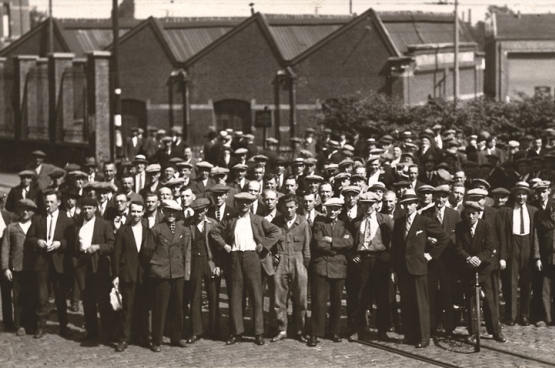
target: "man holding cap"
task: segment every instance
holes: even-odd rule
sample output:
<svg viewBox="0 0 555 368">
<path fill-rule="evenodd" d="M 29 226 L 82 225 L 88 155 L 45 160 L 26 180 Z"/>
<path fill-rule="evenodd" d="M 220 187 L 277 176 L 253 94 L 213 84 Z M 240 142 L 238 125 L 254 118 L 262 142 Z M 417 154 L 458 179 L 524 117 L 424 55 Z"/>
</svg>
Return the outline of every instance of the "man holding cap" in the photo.
<svg viewBox="0 0 555 368">
<path fill-rule="evenodd" d="M 400 203 L 406 207 L 406 215 L 395 220 L 392 241 L 391 256 L 394 269 L 398 278 L 399 288 L 401 295 L 402 322 L 405 335 L 405 343 L 414 344 L 418 348 L 426 348 L 430 343 L 430 317 L 428 287 L 428 262 L 433 259 L 437 259 L 448 243 L 449 237 L 437 223 L 430 219 L 417 213 L 418 198 L 413 190 L 406 190 L 401 199 Z M 428 238 L 436 238 L 436 244 L 428 245 Z"/>
<path fill-rule="evenodd" d="M 347 274 L 346 256 L 353 245 L 353 239 L 347 225 L 339 218 L 344 202 L 342 198 L 331 198 L 324 203 L 327 216 L 318 218 L 313 227 L 312 270 L 311 282 L 312 308 L 312 334 L 306 344 L 310 347 L 315 347 L 318 343 L 318 338 L 324 336 L 326 323 L 327 306 L 328 298 L 330 302 L 329 323 L 329 331 L 333 342 L 341 342 L 340 331 L 341 302 L 342 292 Z"/>
<path fill-rule="evenodd" d="M 238 212 L 234 215 L 222 220 L 210 233 L 213 240 L 226 252 L 231 254 L 230 264 L 231 274 L 231 288 L 230 309 L 232 328 L 232 336 L 225 344 L 230 345 L 239 342 L 244 331 L 243 320 L 243 291 L 246 287 L 252 305 L 254 320 L 255 343 L 262 346 L 265 342 L 263 335 L 264 331 L 263 312 L 262 267 L 268 275 L 274 275 L 274 270 L 272 260 L 270 256 L 270 250 L 280 238 L 281 232 L 278 227 L 270 223 L 262 217 L 251 213 L 252 203 L 257 200 L 256 196 L 246 192 L 235 194 Z"/>
<path fill-rule="evenodd" d="M 164 216 L 164 221 L 154 226 L 148 236 L 145 245 L 150 265 L 149 277 L 151 278 L 153 287 L 152 328 L 152 341 L 151 350 L 156 353 L 161 351 L 162 338 L 167 315 L 171 316 L 172 323 L 170 335 L 171 345 L 183 348 L 188 346 L 185 341 L 181 340 L 183 324 L 183 301 L 185 266 L 185 239 L 189 234 L 185 227 L 177 220 L 183 209 L 173 200 L 164 200 L 161 205 Z"/>
<path fill-rule="evenodd" d="M 467 306 L 468 315 L 467 319 L 469 323 L 468 328 L 469 334 L 467 341 L 474 345 L 476 341 L 476 334 L 479 334 L 473 322 L 476 317 L 475 273 L 477 272 L 481 289 L 485 296 L 484 309 L 484 316 L 488 325 L 492 327 L 493 339 L 499 342 L 505 342 L 506 340 L 501 331 L 497 306 L 490 274 L 492 266 L 491 260 L 496 248 L 494 227 L 487 221 L 480 219 L 480 214 L 484 209 L 482 205 L 477 202 L 465 201 L 464 220 L 456 224 L 456 244 L 455 253 L 461 262 L 467 263 L 462 268 L 459 276 L 463 282 Z"/>
<path fill-rule="evenodd" d="M 188 339 L 188 343 L 193 343 L 199 340 L 203 334 L 202 315 L 202 290 L 203 282 L 208 301 L 209 315 L 209 333 L 211 338 L 216 339 L 219 334 L 219 323 L 217 287 L 220 281 L 220 269 L 216 261 L 217 253 L 214 242 L 209 236 L 210 231 L 217 225 L 217 221 L 206 216 L 210 202 L 207 198 L 196 198 L 190 206 L 195 213 L 186 226 L 188 233 L 185 237 L 185 281 L 189 281 L 190 299 L 190 320 L 192 331 L 191 337 Z"/>
<path fill-rule="evenodd" d="M 376 207 L 379 202 L 379 195 L 373 192 L 368 192 L 361 195 L 360 200 L 362 212 L 354 223 L 354 246 L 350 252 L 348 264 L 350 278 L 349 283 L 353 283 L 354 292 L 348 295 L 348 305 L 353 314 L 349 319 L 351 323 L 350 330 L 355 333 L 349 337 L 349 341 L 358 340 L 358 333 L 368 333 L 366 313 L 372 302 L 372 297 L 376 299 L 377 307 L 376 321 L 378 329 L 378 339 L 387 340 L 387 329 L 390 321 L 389 312 L 389 300 L 390 272 L 389 255 L 393 228 L 393 219 L 386 215 L 377 212 Z"/>
</svg>

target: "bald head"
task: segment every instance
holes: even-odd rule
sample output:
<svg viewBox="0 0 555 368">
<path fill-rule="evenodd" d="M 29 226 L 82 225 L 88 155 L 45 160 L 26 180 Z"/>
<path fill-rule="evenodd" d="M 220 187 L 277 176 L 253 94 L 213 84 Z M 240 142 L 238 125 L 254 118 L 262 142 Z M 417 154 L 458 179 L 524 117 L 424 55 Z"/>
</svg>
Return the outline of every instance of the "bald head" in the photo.
<svg viewBox="0 0 555 368">
<path fill-rule="evenodd" d="M 248 184 L 247 188 L 247 192 L 253 195 L 257 196 L 260 194 L 261 190 L 260 182 L 256 181 L 250 181 Z"/>
</svg>

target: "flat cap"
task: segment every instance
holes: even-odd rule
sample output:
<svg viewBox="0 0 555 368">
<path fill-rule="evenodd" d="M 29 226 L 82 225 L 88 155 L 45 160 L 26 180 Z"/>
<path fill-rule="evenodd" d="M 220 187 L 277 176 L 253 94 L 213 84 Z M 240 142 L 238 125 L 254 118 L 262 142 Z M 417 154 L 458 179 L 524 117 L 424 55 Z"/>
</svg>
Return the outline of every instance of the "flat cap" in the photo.
<svg viewBox="0 0 555 368">
<path fill-rule="evenodd" d="M 433 192 L 434 191 L 434 187 L 430 185 L 425 185 L 427 184 L 420 186 L 417 190 L 418 194 L 419 193 Z"/>
<path fill-rule="evenodd" d="M 379 140 L 384 143 L 389 143 L 393 142 L 393 137 L 390 135 L 385 135 Z"/>
<path fill-rule="evenodd" d="M 208 169 L 212 169 L 214 166 L 210 163 L 206 161 L 200 161 L 202 162 L 198 162 L 196 165 L 197 168 Z"/>
<path fill-rule="evenodd" d="M 318 175 L 312 174 L 310 175 L 306 175 L 304 179 L 308 181 L 319 181 L 317 182 L 323 181 L 323 177 Z"/>
<path fill-rule="evenodd" d="M 38 209 L 35 203 L 35 202 L 30 199 L 21 199 L 17 201 L 17 206 L 23 208 L 27 208 L 31 209 L 36 210 Z"/>
<path fill-rule="evenodd" d="M 80 200 L 80 206 L 83 207 L 87 207 L 85 206 L 91 207 L 95 207 L 97 206 L 97 202 L 96 199 L 89 197 L 85 197 Z"/>
<path fill-rule="evenodd" d="M 488 195 L 488 191 L 483 189 L 478 189 L 471 189 L 467 191 L 467 195 L 470 197 L 471 196 L 476 196 L 485 197 Z"/>
<path fill-rule="evenodd" d="M 329 171 L 336 170 L 338 169 L 338 165 L 334 163 L 328 163 L 330 164 L 325 164 L 323 168 L 323 171 Z"/>
<path fill-rule="evenodd" d="M 81 196 L 78 189 L 74 188 L 66 188 L 61 191 L 61 195 L 67 197 L 73 198 L 77 198 L 81 197 Z"/>
<path fill-rule="evenodd" d="M 69 163 L 65 165 L 64 168 L 66 171 L 67 172 L 79 170 L 81 170 L 81 166 L 77 164 L 73 163 Z"/>
<path fill-rule="evenodd" d="M 341 198 L 333 197 L 329 199 L 323 204 L 323 205 L 327 207 L 340 207 L 344 205 L 344 200 Z"/>
<path fill-rule="evenodd" d="M 86 157 L 84 166 L 87 167 L 92 167 L 97 166 L 97 163 L 95 157 Z"/>
<path fill-rule="evenodd" d="M 266 138 L 266 142 L 272 144 L 272 145 L 276 145 L 280 142 L 278 140 L 272 137 L 268 137 L 270 138 Z"/>
<path fill-rule="evenodd" d="M 451 181 L 452 179 L 452 175 L 446 169 L 440 168 L 437 171 L 438 176 L 443 180 L 446 181 Z"/>
<path fill-rule="evenodd" d="M 302 139 L 298 137 L 291 137 L 290 140 L 292 142 L 301 143 L 302 141 Z"/>
<path fill-rule="evenodd" d="M 94 188 L 98 190 L 103 190 L 110 191 L 114 193 L 118 191 L 118 189 L 116 185 L 110 182 L 100 182 L 97 188 Z"/>
<path fill-rule="evenodd" d="M 366 142 L 370 144 L 375 144 L 376 142 L 375 138 L 371 137 L 367 139 Z"/>
<path fill-rule="evenodd" d="M 379 195 L 374 192 L 373 192 L 370 191 L 363 194 L 359 197 L 359 202 L 366 202 L 373 203 L 379 201 L 380 199 Z"/>
<path fill-rule="evenodd" d="M 304 131 L 307 133 L 315 133 L 315 129 L 311 127 L 308 128 Z"/>
<path fill-rule="evenodd" d="M 245 133 L 244 138 L 251 140 L 254 140 L 255 138 L 256 137 L 252 134 L 246 134 Z"/>
<path fill-rule="evenodd" d="M 545 180 L 533 185 L 532 189 L 535 190 L 543 190 L 551 187 L 551 182 L 546 180 Z"/>
<path fill-rule="evenodd" d="M 419 200 L 414 191 L 415 190 L 409 189 L 404 192 L 399 202 L 401 204 L 414 202 L 418 202 Z"/>
<path fill-rule="evenodd" d="M 178 157 L 174 157 L 168 160 L 170 161 L 168 161 L 171 165 L 169 166 L 172 166 L 177 164 L 185 160 L 181 159 L 183 158 Z"/>
<path fill-rule="evenodd" d="M 166 134 L 166 130 L 162 129 L 158 129 L 157 132 L 158 135 L 160 135 L 164 136 Z"/>
<path fill-rule="evenodd" d="M 64 176 L 66 173 L 66 171 L 58 167 L 54 167 L 54 168 L 48 175 L 52 178 L 56 178 Z"/>
<path fill-rule="evenodd" d="M 217 175 L 226 175 L 229 173 L 229 169 L 220 167 L 215 167 L 211 169 L 211 173 L 210 174 L 214 176 Z"/>
<path fill-rule="evenodd" d="M 278 156 L 278 157 L 274 159 L 274 165 L 286 166 L 288 165 L 288 161 L 282 156 Z"/>
<path fill-rule="evenodd" d="M 243 155 L 248 153 L 248 150 L 245 148 L 239 148 L 234 151 L 235 156 L 236 155 Z"/>
<path fill-rule="evenodd" d="M 316 165 L 318 161 L 316 158 L 312 157 L 307 157 L 309 158 L 306 158 L 304 162 L 306 166 L 307 165 Z"/>
<path fill-rule="evenodd" d="M 161 166 L 158 164 L 151 164 L 147 166 L 145 170 L 148 173 L 153 173 L 160 172 L 161 170 Z"/>
<path fill-rule="evenodd" d="M 523 181 L 519 181 L 521 182 L 517 182 L 513 188 L 511 188 L 511 193 L 514 194 L 524 191 L 525 193 L 530 194 L 531 192 L 530 187 L 528 183 Z"/>
<path fill-rule="evenodd" d="M 436 186 L 433 190 L 434 193 L 447 193 L 447 194 L 451 192 L 449 185 L 438 185 L 440 186 Z"/>
<path fill-rule="evenodd" d="M 432 126 L 432 130 L 441 130 L 443 128 L 442 125 L 438 124 L 436 124 Z"/>
<path fill-rule="evenodd" d="M 194 210 L 201 210 L 209 206 L 211 204 L 210 203 L 209 199 L 205 198 L 197 198 L 191 203 L 190 208 L 192 208 Z"/>
<path fill-rule="evenodd" d="M 185 184 L 184 183 L 184 178 L 179 177 L 177 178 L 173 178 L 165 182 L 164 186 L 169 187 L 173 187 L 181 185 Z"/>
<path fill-rule="evenodd" d="M 378 190 L 385 191 L 387 189 L 384 183 L 378 181 L 368 188 L 369 191 L 374 191 Z"/>
<path fill-rule="evenodd" d="M 268 161 L 268 157 L 264 155 L 258 154 L 260 155 L 257 155 L 253 156 L 253 159 L 258 162 L 266 162 Z"/>
<path fill-rule="evenodd" d="M 401 187 L 407 187 L 411 185 L 411 183 L 405 180 L 400 180 L 402 181 L 398 181 L 394 183 L 393 182 L 393 186 L 398 188 Z"/>
<path fill-rule="evenodd" d="M 181 206 L 174 200 L 163 200 L 161 203 L 161 207 L 164 209 L 174 210 L 177 211 L 181 211 L 183 210 Z"/>
<path fill-rule="evenodd" d="M 499 187 L 491 191 L 491 195 L 509 196 L 510 192 L 510 191 L 505 188 L 501 187 Z"/>
<path fill-rule="evenodd" d="M 88 176 L 85 172 L 78 170 L 74 171 L 72 171 L 68 173 L 68 176 L 72 178 L 84 178 L 84 179 L 88 178 Z"/>
<path fill-rule="evenodd" d="M 207 189 L 211 192 L 216 193 L 228 193 L 231 188 L 226 185 L 222 184 L 217 184 Z"/>
<path fill-rule="evenodd" d="M 247 192 L 241 192 L 234 195 L 234 198 L 238 200 L 244 200 L 252 202 L 256 200 L 257 198 L 256 196 L 251 194 Z"/>
<path fill-rule="evenodd" d="M 136 155 L 132 162 L 135 163 L 146 163 L 147 161 L 145 156 L 141 154 L 137 155 Z"/>
<path fill-rule="evenodd" d="M 18 173 L 19 177 L 32 177 L 32 178 L 36 177 L 36 172 L 32 170 L 24 170 Z"/>
<path fill-rule="evenodd" d="M 46 158 L 46 154 L 42 151 L 41 150 L 37 150 L 32 152 L 32 156 Z"/>
<path fill-rule="evenodd" d="M 182 134 L 183 129 L 182 128 L 181 126 L 174 126 L 170 128 L 170 131 L 177 134 Z"/>
<path fill-rule="evenodd" d="M 352 165 L 354 165 L 354 161 L 351 159 L 349 158 L 347 158 L 343 160 L 337 165 L 340 167 Z"/>
<path fill-rule="evenodd" d="M 485 186 L 489 191 L 489 189 L 491 186 L 489 182 L 483 179 L 477 178 L 472 180 L 472 184 L 475 186 L 480 185 Z"/>
<path fill-rule="evenodd" d="M 471 210 L 482 211 L 484 210 L 484 207 L 477 202 L 473 201 L 465 201 L 464 204 L 465 209 Z"/>
<path fill-rule="evenodd" d="M 349 144 L 345 144 L 342 149 L 345 150 L 350 151 L 354 151 L 354 147 L 353 146 Z"/>
<path fill-rule="evenodd" d="M 339 142 L 338 142 L 334 140 L 330 140 L 329 142 L 328 140 L 328 146 L 332 148 L 339 148 Z"/>
<path fill-rule="evenodd" d="M 161 142 L 165 143 L 170 142 L 174 141 L 173 140 L 173 138 L 169 136 L 164 136 L 161 140 Z"/>
<path fill-rule="evenodd" d="M 245 172 L 248 168 L 249 167 L 245 164 L 237 164 L 232 167 L 232 170 L 245 170 Z"/>
<path fill-rule="evenodd" d="M 189 162 L 182 161 L 177 163 L 174 165 L 178 168 L 187 168 L 192 169 L 194 165 Z"/>
<path fill-rule="evenodd" d="M 353 174 L 350 179 L 351 179 L 351 182 L 353 182 L 357 180 L 366 181 L 366 176 L 364 174 L 360 174 L 360 173 L 358 174 Z"/>
<path fill-rule="evenodd" d="M 304 165 L 304 158 L 298 157 L 290 164 L 293 166 Z"/>
<path fill-rule="evenodd" d="M 370 155 L 368 158 L 368 159 L 366 163 L 368 164 L 373 162 L 378 161 L 380 160 L 380 156 L 376 155 Z"/>
<path fill-rule="evenodd" d="M 360 194 L 361 190 L 362 189 L 358 186 L 352 185 L 344 187 L 341 191 L 341 194 L 351 193 Z"/>
<path fill-rule="evenodd" d="M 335 180 L 343 180 L 348 179 L 352 176 L 348 173 L 343 172 L 339 173 L 335 176 Z"/>
</svg>

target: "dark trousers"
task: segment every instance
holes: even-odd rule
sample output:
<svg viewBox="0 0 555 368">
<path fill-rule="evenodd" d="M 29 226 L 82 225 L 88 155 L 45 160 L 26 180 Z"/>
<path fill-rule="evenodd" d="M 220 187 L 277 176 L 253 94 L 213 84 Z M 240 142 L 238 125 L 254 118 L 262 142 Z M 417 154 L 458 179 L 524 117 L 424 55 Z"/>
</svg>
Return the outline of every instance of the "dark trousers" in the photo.
<svg viewBox="0 0 555 368">
<path fill-rule="evenodd" d="M 427 275 L 422 276 L 409 274 L 407 270 L 400 270 L 397 273 L 401 298 L 401 316 L 405 338 L 413 342 L 427 342 L 430 338 L 430 315 L 429 306 L 428 283 L 428 279 Z"/>
<path fill-rule="evenodd" d="M 154 287 L 153 297 L 152 320 L 152 344 L 160 346 L 162 342 L 165 322 L 168 315 L 170 314 L 172 323 L 170 334 L 171 343 L 181 341 L 183 320 L 183 304 L 184 277 L 172 279 L 152 279 L 153 289 Z"/>
<path fill-rule="evenodd" d="M 59 325 L 61 328 L 65 328 L 68 322 L 67 311 L 67 304 L 66 300 L 68 287 L 67 289 L 68 281 L 66 275 L 57 272 L 52 264 L 48 263 L 45 267 L 35 273 L 36 280 L 37 306 L 36 312 L 37 316 L 37 327 L 41 328 L 45 327 L 48 314 L 49 314 L 50 310 L 48 306 L 49 292 L 49 282 L 52 287 L 55 299 Z"/>
<path fill-rule="evenodd" d="M 231 255 L 225 251 L 221 251 L 220 258 L 220 268 L 223 273 L 223 277 L 219 277 L 216 281 L 216 293 L 217 297 L 216 304 L 216 314 L 221 317 L 220 306 L 220 300 L 221 296 L 222 282 L 225 280 L 227 299 L 228 297 L 229 315 L 231 316 L 231 259 Z M 229 330 L 232 331 L 232 322 L 230 317 L 228 320 Z"/>
<path fill-rule="evenodd" d="M 71 296 L 71 300 L 72 304 L 76 304 L 82 299 L 81 292 L 82 294 L 82 289 L 81 285 L 84 285 L 84 283 L 86 272 L 86 268 L 82 267 L 77 267 L 77 259 L 78 258 L 74 257 L 73 262 L 73 266 L 72 279 L 73 287 Z"/>
<path fill-rule="evenodd" d="M 119 338 L 121 342 L 129 343 L 132 329 L 133 329 L 133 337 L 138 341 L 145 341 L 148 339 L 149 325 L 149 299 L 151 296 L 146 282 L 139 283 L 131 282 L 120 282 L 119 289 L 122 299 L 122 308 L 119 321 Z"/>
<path fill-rule="evenodd" d="M 428 283 L 429 297 L 430 319 L 430 327 L 431 331 L 436 331 L 444 316 L 445 325 L 444 326 L 445 330 L 451 332 L 455 329 L 454 314 L 453 308 L 454 302 L 455 275 L 450 264 L 442 259 L 433 259 L 428 264 Z"/>
<path fill-rule="evenodd" d="M 542 293 L 543 287 L 543 275 L 542 271 L 538 271 L 536 268 L 531 265 L 531 293 L 532 293 L 530 305 L 530 318 L 534 321 L 539 321 L 543 319 Z"/>
<path fill-rule="evenodd" d="M 115 327 L 115 313 L 110 304 L 110 299 L 111 283 L 109 271 L 100 267 L 94 274 L 90 261 L 83 265 L 84 270 L 80 270 L 85 276 L 83 280 L 84 284 L 80 285 L 82 291 L 81 295 L 82 297 L 86 331 L 90 334 L 98 334 L 98 313 L 100 313 L 100 320 L 103 333 L 112 333 Z"/>
<path fill-rule="evenodd" d="M 212 336 L 216 336 L 218 331 L 219 321 L 216 308 L 217 297 L 216 292 L 216 284 L 219 279 L 212 277 L 212 273 L 206 257 L 197 257 L 193 256 L 191 268 L 190 287 L 191 291 L 190 298 L 191 302 L 190 315 L 193 335 L 199 336 L 203 334 L 202 315 L 202 291 L 203 281 L 208 300 L 209 314 L 209 332 Z"/>
<path fill-rule="evenodd" d="M 244 332 L 243 315 L 243 290 L 246 288 L 251 305 L 254 323 L 254 331 L 255 335 L 260 335 L 264 333 L 263 312 L 263 298 L 260 260 L 258 254 L 254 251 L 246 251 L 244 252 L 231 252 L 231 291 L 230 308 L 232 335 L 239 335 Z"/>
<path fill-rule="evenodd" d="M 5 328 L 10 329 L 14 327 L 14 312 L 12 306 L 12 284 L 4 275 L 0 275 L 0 293 L 2 301 L 2 309 L 3 323 Z M 18 328 L 17 324 L 15 327 Z"/>
<path fill-rule="evenodd" d="M 498 311 L 495 301 L 493 293 L 492 280 L 489 274 L 484 278 L 484 281 L 480 282 L 480 287 L 485 296 L 483 307 L 484 311 L 484 317 L 486 320 L 486 324 L 492 327 L 492 334 L 498 334 L 501 332 L 500 327 Z M 467 306 L 468 330 L 470 335 L 477 333 L 476 326 L 474 321 L 476 317 L 476 303 L 475 280 L 465 280 L 465 295 L 467 302 Z"/>
<path fill-rule="evenodd" d="M 356 327 L 361 328 L 367 325 L 366 312 L 374 299 L 377 305 L 376 324 L 379 332 L 386 332 L 389 326 L 390 317 L 389 308 L 389 285 L 390 281 L 389 264 L 381 261 L 377 255 L 361 256 L 361 262 L 356 265 L 358 269 L 358 290 L 356 296 L 356 303 L 354 313 L 355 314 L 354 321 Z"/>
<path fill-rule="evenodd" d="M 499 291 L 500 273 L 500 269 L 498 268 L 491 271 L 490 276 L 491 285 L 493 300 L 493 305 L 496 310 L 498 318 L 497 319 L 499 324 L 500 314 Z M 490 312 L 489 308 L 484 308 L 484 317 L 486 324 L 486 328 L 489 334 L 493 334 L 494 329 L 490 322 L 494 319 L 489 316 Z M 498 260 L 494 258 L 494 262 L 498 262 Z"/>
<path fill-rule="evenodd" d="M 549 264 L 543 264 L 543 268 L 542 275 L 543 273 L 542 305 L 543 315 L 545 323 L 549 323 L 553 322 L 551 312 L 553 303 L 552 302 L 553 297 L 555 294 L 555 265 Z"/>
<path fill-rule="evenodd" d="M 520 308 L 522 317 L 528 317 L 530 308 L 531 280 L 531 272 L 530 247 L 529 236 L 512 235 L 513 244 L 508 262 L 508 266 L 510 277 L 510 296 L 507 302 L 507 311 L 509 319 L 516 319 L 517 315 L 517 299 L 518 289 L 520 286 Z"/>
<path fill-rule="evenodd" d="M 328 298 L 330 302 L 329 323 L 329 334 L 340 334 L 341 301 L 342 291 L 345 283 L 345 279 L 333 279 L 317 275 L 313 273 L 311 280 L 312 283 L 311 288 L 312 299 L 311 297 L 312 309 L 311 321 L 312 331 L 312 336 L 320 337 L 324 337 L 325 331 Z"/>
<path fill-rule="evenodd" d="M 12 282 L 13 294 L 13 309 L 14 313 L 13 324 L 16 329 L 23 327 L 30 330 L 36 326 L 36 316 L 34 308 L 36 304 L 35 302 L 36 294 L 34 290 L 34 285 L 35 281 L 33 272 L 29 271 L 12 271 L 13 278 Z"/>
</svg>

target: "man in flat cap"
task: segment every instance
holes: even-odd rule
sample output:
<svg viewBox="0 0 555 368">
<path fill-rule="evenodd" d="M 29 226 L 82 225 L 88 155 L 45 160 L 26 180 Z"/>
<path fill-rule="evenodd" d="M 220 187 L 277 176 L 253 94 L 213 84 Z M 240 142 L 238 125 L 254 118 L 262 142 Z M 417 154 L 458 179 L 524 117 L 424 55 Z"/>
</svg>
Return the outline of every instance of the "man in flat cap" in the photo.
<svg viewBox="0 0 555 368">
<path fill-rule="evenodd" d="M 297 214 L 299 206 L 297 195 L 289 194 L 281 198 L 280 204 L 283 214 L 275 218 L 272 223 L 279 227 L 282 235 L 273 253 L 274 264 L 276 264 L 274 302 L 272 306 L 277 317 L 277 334 L 270 341 L 275 342 L 287 337 L 288 316 L 287 311 L 287 301 L 290 294 L 292 298 L 293 312 L 292 318 L 295 328 L 294 338 L 302 342 L 307 341 L 303 334 L 305 330 L 305 323 L 307 308 L 308 269 L 310 258 L 311 229 L 305 218 Z"/>
<path fill-rule="evenodd" d="M 361 195 L 360 200 L 362 211 L 355 221 L 353 234 L 354 240 L 354 246 L 349 253 L 348 262 L 348 282 L 353 284 L 353 292 L 348 295 L 348 307 L 353 315 L 349 316 L 351 340 L 358 340 L 358 333 L 369 333 L 367 323 L 366 312 L 371 306 L 373 297 L 377 304 L 377 313 L 376 320 L 378 328 L 378 339 L 387 341 L 387 329 L 389 325 L 389 299 L 390 271 L 389 256 L 393 227 L 393 219 L 386 215 L 377 212 L 376 207 L 380 198 L 375 192 L 368 192 Z"/>
<path fill-rule="evenodd" d="M 15 221 L 11 223 L 11 218 L 7 221 L 1 216 L 4 223 L 1 240 L 1 248 L 2 290 L 2 308 L 4 327 L 7 330 L 15 329 L 17 336 L 25 336 L 26 331 L 32 331 L 36 328 L 35 299 L 34 257 L 34 251 L 25 245 L 26 235 L 32 223 L 33 216 L 37 210 L 36 204 L 31 199 L 20 199 L 17 204 Z M 13 320 L 12 317 L 12 300 L 13 302 Z"/>
<path fill-rule="evenodd" d="M 234 215 L 221 221 L 210 233 L 213 240 L 226 252 L 231 254 L 231 288 L 230 309 L 232 324 L 231 338 L 226 343 L 230 345 L 239 342 L 244 331 L 243 320 L 243 289 L 247 289 L 252 306 L 254 318 L 255 343 L 262 346 L 264 342 L 262 275 L 262 269 L 273 276 L 274 272 L 270 251 L 279 239 L 281 235 L 281 231 L 262 217 L 251 213 L 252 203 L 257 200 L 256 196 L 246 192 L 235 194 L 238 212 Z"/>
<path fill-rule="evenodd" d="M 10 189 L 5 202 L 4 206 L 7 211 L 13 212 L 16 210 L 17 204 L 20 199 L 28 199 L 32 200 L 36 203 L 41 200 L 42 194 L 41 190 L 35 182 L 36 174 L 33 170 L 24 170 L 19 173 L 20 183 L 16 186 Z M 41 210 L 39 207 L 39 212 Z"/>
<path fill-rule="evenodd" d="M 498 309 L 494 295 L 494 291 L 489 273 L 491 272 L 491 260 L 496 248 L 495 231 L 493 227 L 489 222 L 479 218 L 483 206 L 476 202 L 465 201 L 464 220 L 458 223 L 455 230 L 456 240 L 455 254 L 462 265 L 459 276 L 463 281 L 468 313 L 467 319 L 469 323 L 468 328 L 469 334 L 467 341 L 474 344 L 476 340 L 476 335 L 481 332 L 476 330 L 473 321 L 475 320 L 476 308 L 475 278 L 477 272 L 481 290 L 485 296 L 484 306 L 486 323 L 491 326 L 494 340 L 505 343 L 506 339 L 502 334 L 499 320 Z"/>
<path fill-rule="evenodd" d="M 156 193 L 161 186 L 160 184 L 161 168 L 160 164 L 149 164 L 145 169 L 147 179 L 145 186 L 139 193 L 143 197 L 147 192 Z"/>
<path fill-rule="evenodd" d="M 50 172 L 53 171 L 54 167 L 53 165 L 44 162 L 46 158 L 46 154 L 42 151 L 38 150 L 33 152 L 32 153 L 32 160 L 26 168 L 26 169 L 34 171 L 36 175 L 35 179 L 38 186 L 41 190 L 45 190 L 49 186 L 51 182 L 51 178 L 49 176 Z"/>
<path fill-rule="evenodd" d="M 219 313 L 217 291 L 217 286 L 220 282 L 220 266 L 217 259 L 219 251 L 216 244 L 209 235 L 211 230 L 219 223 L 215 220 L 206 216 L 210 202 L 207 198 L 197 198 L 191 204 L 194 214 L 186 225 L 189 234 L 185 238 L 185 281 L 189 281 L 190 299 L 190 316 L 191 332 L 187 343 L 193 343 L 203 337 L 202 310 L 202 288 L 203 284 L 207 295 L 209 312 L 209 337 L 216 340 L 219 336 Z"/>
<path fill-rule="evenodd" d="M 135 157 L 141 149 L 143 144 L 143 138 L 139 137 L 139 127 L 131 127 L 132 136 L 126 138 L 125 149 L 125 156 L 128 161 L 133 161 Z"/>
<path fill-rule="evenodd" d="M 448 243 L 449 237 L 437 223 L 430 219 L 417 213 L 418 198 L 413 190 L 406 190 L 401 199 L 400 204 L 404 205 L 406 210 L 406 216 L 399 218 L 395 221 L 392 240 L 391 256 L 393 267 L 398 278 L 399 289 L 401 294 L 401 305 L 403 329 L 406 343 L 413 344 L 418 348 L 426 348 L 430 343 L 430 319 L 428 285 L 428 262 L 433 259 L 437 259 Z M 437 239 L 435 244 L 431 245 L 427 242 L 429 237 Z"/>
<path fill-rule="evenodd" d="M 461 219 L 460 213 L 452 208 L 447 207 L 451 188 L 447 185 L 442 185 L 433 188 L 434 205 L 422 212 L 422 215 L 429 218 L 437 223 L 450 237 L 449 243 L 439 257 L 428 262 L 428 282 L 430 305 L 430 324 L 432 336 L 439 333 L 438 328 L 442 320 L 444 321 L 444 329 L 447 334 L 452 334 L 456 326 L 453 313 L 454 301 L 454 290 L 456 285 L 455 274 L 452 267 L 454 263 L 453 254 L 453 250 L 455 242 L 455 227 Z M 435 239 L 431 238 L 427 240 L 431 243 L 435 243 Z"/>
<path fill-rule="evenodd" d="M 517 317 L 517 292 L 520 288 L 520 323 L 525 326 L 529 324 L 530 299 L 531 295 L 531 262 L 532 250 L 538 247 L 536 232 L 537 208 L 527 204 L 528 198 L 532 193 L 528 183 L 524 182 L 519 182 L 510 190 L 514 200 L 514 205 L 507 210 L 506 221 L 506 241 L 501 244 L 500 265 L 502 270 L 506 268 L 510 279 L 509 295 L 506 306 L 506 323 L 510 326 L 514 325 Z"/>
<path fill-rule="evenodd" d="M 346 257 L 353 244 L 353 238 L 347 226 L 339 217 L 344 203 L 343 199 L 337 198 L 331 198 L 324 203 L 327 216 L 318 218 L 313 227 L 313 238 L 311 279 L 312 327 L 311 335 L 307 343 L 308 347 L 315 347 L 318 343 L 318 338 L 323 337 L 325 330 L 328 298 L 330 303 L 329 322 L 329 331 L 333 342 L 341 342 L 340 331 L 341 302 L 342 292 L 347 274 Z"/>
<path fill-rule="evenodd" d="M 118 322 L 118 343 L 116 347 L 116 352 L 121 352 L 126 349 L 130 341 L 132 327 L 135 340 L 144 346 L 148 346 L 148 318 L 150 291 L 149 293 L 147 273 L 149 268 L 147 253 L 145 249 L 145 242 L 149 235 L 150 229 L 143 221 L 145 206 L 142 201 L 131 201 L 130 206 L 130 220 L 128 224 L 123 225 L 116 234 L 115 239 L 111 265 L 112 275 L 112 284 L 121 292 L 123 309 Z"/>
<path fill-rule="evenodd" d="M 207 189 L 216 184 L 216 182 L 210 176 L 211 171 L 214 166 L 208 162 L 202 161 L 196 164 L 197 176 L 192 182 L 191 187 L 192 191 L 194 192 L 197 198 L 205 197 L 205 193 Z"/>
<path fill-rule="evenodd" d="M 173 140 L 170 136 L 166 136 L 161 139 L 162 147 L 158 149 L 158 150 L 150 159 L 150 163 L 157 163 L 164 167 L 166 166 L 171 158 L 178 157 L 180 156 L 177 151 L 173 147 Z"/>
<path fill-rule="evenodd" d="M 173 200 L 164 200 L 161 205 L 164 216 L 164 221 L 154 226 L 148 236 L 145 245 L 150 265 L 149 275 L 153 288 L 152 327 L 152 340 L 151 351 L 160 352 L 165 324 L 167 320 L 166 316 L 171 316 L 170 337 L 171 345 L 182 348 L 187 347 L 187 342 L 181 339 L 183 324 L 183 309 L 185 265 L 185 238 L 190 235 L 186 228 L 177 220 L 183 209 Z"/>
</svg>

